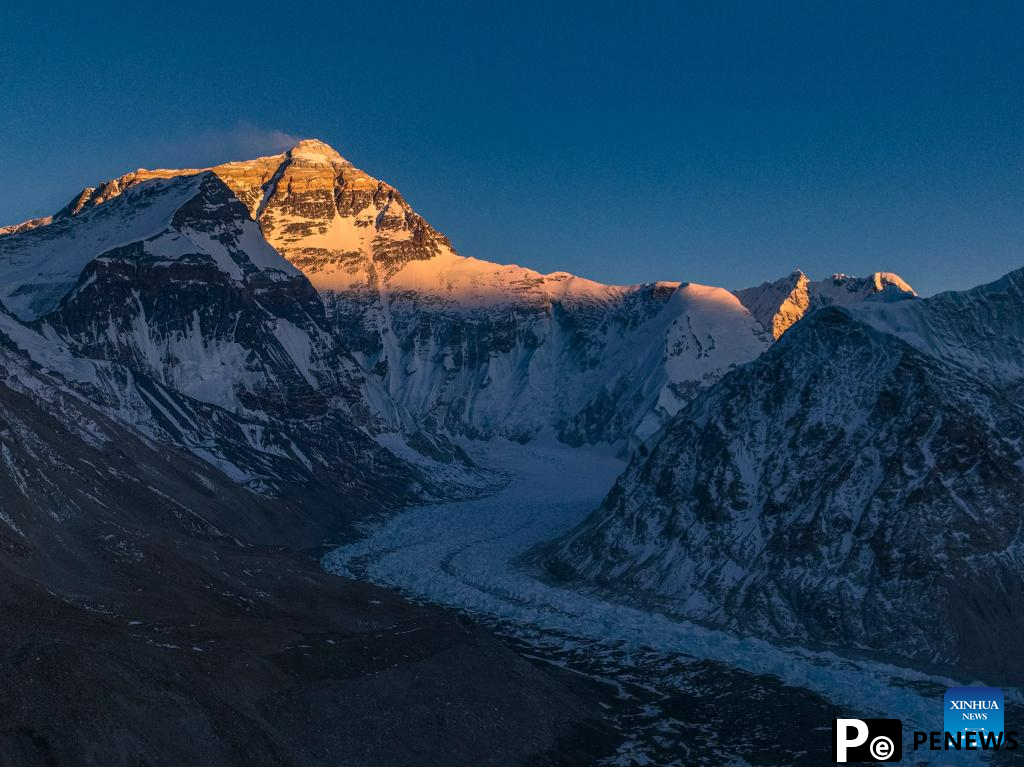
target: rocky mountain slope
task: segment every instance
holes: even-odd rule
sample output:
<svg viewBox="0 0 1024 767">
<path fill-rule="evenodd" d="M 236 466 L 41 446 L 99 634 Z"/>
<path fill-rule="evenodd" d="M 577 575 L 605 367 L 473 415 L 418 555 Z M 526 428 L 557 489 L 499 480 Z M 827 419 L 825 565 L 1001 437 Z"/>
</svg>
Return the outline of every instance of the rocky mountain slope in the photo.
<svg viewBox="0 0 1024 767">
<path fill-rule="evenodd" d="M 98 429 L 94 419 L 81 414 L 95 411 L 131 430 L 139 438 L 153 444 L 181 447 L 231 481 L 267 497 L 288 498 L 290 503 L 280 507 L 272 530 L 265 530 L 255 518 L 248 533 L 252 539 L 309 546 L 338 533 L 362 516 L 395 507 L 423 491 L 422 473 L 340 418 L 327 418 L 321 423 L 303 423 L 302 434 L 311 440 L 320 428 L 323 432 L 316 450 L 300 451 L 296 444 L 297 432 L 288 422 L 235 412 L 194 399 L 124 365 L 81 357 L 0 309 L 0 345 L 6 352 L 4 383 L 9 389 L 45 402 L 52 413 L 59 414 L 64 427 L 91 444 Z M 343 442 L 336 439 L 342 433 L 349 438 Z"/>
<path fill-rule="evenodd" d="M 370 377 L 427 432 L 525 440 L 548 432 L 571 444 L 644 441 L 695 394 L 731 367 L 754 359 L 795 320 L 817 307 L 863 300 L 887 289 L 910 290 L 897 276 L 880 273 L 861 280 L 840 275 L 816 284 L 799 275 L 733 294 L 721 289 L 689 283 L 668 282 L 612 287 L 561 272 L 545 275 L 519 266 L 506 266 L 457 255 L 449 241 L 415 213 L 397 189 L 362 172 L 324 143 L 309 139 L 280 155 L 210 168 L 257 221 L 267 241 L 306 276 L 324 299 L 328 324 Z M 106 205 L 131 189 L 163 179 L 200 174 L 197 170 L 140 170 L 82 192 L 53 219 L 54 223 Z"/>
<path fill-rule="evenodd" d="M 813 641 L 1020 678 L 1024 671 L 1013 640 L 1024 628 L 1024 618 L 1014 607 L 1024 596 L 1024 413 L 1011 351 L 1020 345 L 1020 318 L 1024 312 L 1021 271 L 988 286 L 929 299 L 825 309 L 800 322 L 759 359 L 726 375 L 675 417 L 649 451 L 637 456 L 596 513 L 545 555 L 551 572 L 601 585 L 620 596 L 691 618 L 787 642 Z"/>
</svg>

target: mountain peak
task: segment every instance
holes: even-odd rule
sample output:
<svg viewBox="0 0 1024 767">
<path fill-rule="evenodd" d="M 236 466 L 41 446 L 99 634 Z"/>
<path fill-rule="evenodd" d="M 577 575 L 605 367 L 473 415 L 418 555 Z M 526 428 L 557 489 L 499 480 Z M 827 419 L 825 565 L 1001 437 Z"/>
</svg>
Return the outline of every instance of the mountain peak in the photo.
<svg viewBox="0 0 1024 767">
<path fill-rule="evenodd" d="M 336 162 L 346 162 L 342 156 L 330 145 L 317 139 L 303 139 L 296 143 L 287 153 L 292 160 L 301 159 L 306 161 L 332 164 Z"/>
</svg>

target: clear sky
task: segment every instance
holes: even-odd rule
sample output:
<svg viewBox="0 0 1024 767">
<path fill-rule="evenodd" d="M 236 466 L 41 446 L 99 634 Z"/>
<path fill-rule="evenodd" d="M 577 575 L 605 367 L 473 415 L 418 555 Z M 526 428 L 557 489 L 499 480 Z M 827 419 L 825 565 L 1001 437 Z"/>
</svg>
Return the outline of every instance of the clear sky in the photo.
<svg viewBox="0 0 1024 767">
<path fill-rule="evenodd" d="M 0 16 L 0 224 L 56 211 L 80 188 L 137 167 L 203 165 L 278 151 L 294 137 L 321 137 L 365 171 L 391 182 L 466 255 L 626 283 L 668 278 L 741 288 L 801 268 L 812 276 L 897 270 L 923 293 L 972 286 L 1024 264 L 1024 2 L 797 2 L 445 3 L 442 9 L 391 0 L 381 3 L 2 3 Z"/>
</svg>

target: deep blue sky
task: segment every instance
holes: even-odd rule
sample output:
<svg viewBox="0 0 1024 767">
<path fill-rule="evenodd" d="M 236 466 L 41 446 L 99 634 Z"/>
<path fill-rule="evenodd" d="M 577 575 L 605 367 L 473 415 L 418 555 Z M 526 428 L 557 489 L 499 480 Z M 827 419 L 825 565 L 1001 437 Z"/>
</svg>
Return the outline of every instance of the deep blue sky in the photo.
<svg viewBox="0 0 1024 767">
<path fill-rule="evenodd" d="M 198 165 L 278 151 L 290 136 L 323 138 L 364 170 L 390 181 L 465 254 L 621 283 L 676 278 L 739 288 L 801 268 L 812 275 L 898 270 L 923 293 L 981 283 L 1024 264 L 1024 3 L 566 3 L 447 3 L 443 11 L 391 0 L 383 3 L 143 3 L 3 4 L 0 14 L 0 223 L 53 212 L 81 187 L 137 167 Z"/>
</svg>

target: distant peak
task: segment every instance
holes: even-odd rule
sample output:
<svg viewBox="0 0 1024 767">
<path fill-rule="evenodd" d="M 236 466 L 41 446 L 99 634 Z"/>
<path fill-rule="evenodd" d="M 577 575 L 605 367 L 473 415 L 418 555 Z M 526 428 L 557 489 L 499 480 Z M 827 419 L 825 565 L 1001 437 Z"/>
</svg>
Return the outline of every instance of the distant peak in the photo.
<svg viewBox="0 0 1024 767">
<path fill-rule="evenodd" d="M 897 288 L 901 291 L 916 296 L 916 291 L 904 280 L 897 274 L 889 272 L 875 272 L 872 277 L 877 290 L 881 291 L 891 287 Z"/>
</svg>

